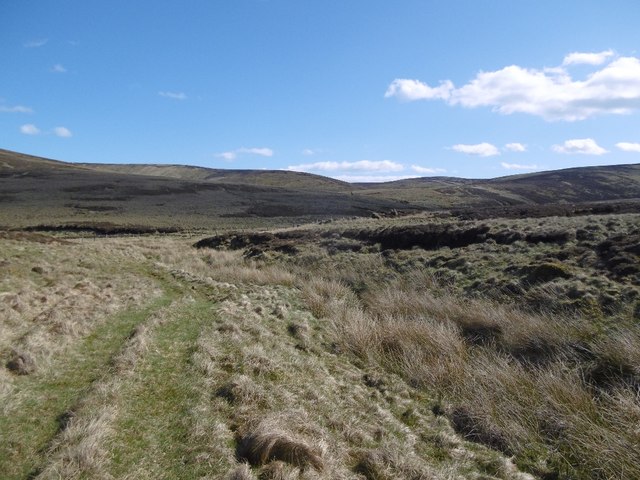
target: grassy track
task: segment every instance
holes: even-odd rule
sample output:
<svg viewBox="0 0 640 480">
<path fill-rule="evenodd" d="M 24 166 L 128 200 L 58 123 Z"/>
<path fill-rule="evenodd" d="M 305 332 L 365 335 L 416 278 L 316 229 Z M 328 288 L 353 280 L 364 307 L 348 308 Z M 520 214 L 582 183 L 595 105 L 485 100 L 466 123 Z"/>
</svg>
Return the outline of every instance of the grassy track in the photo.
<svg viewBox="0 0 640 480">
<path fill-rule="evenodd" d="M 197 478 L 206 473 L 195 469 L 191 458 L 191 446 L 188 441 L 190 412 L 197 400 L 198 394 L 194 389 L 194 372 L 190 362 L 194 344 L 202 329 L 212 322 L 211 302 L 201 298 L 190 303 L 180 305 L 180 310 L 171 312 L 171 319 L 152 333 L 148 352 L 138 365 L 135 372 L 122 387 L 119 397 L 123 403 L 120 407 L 122 411 L 115 428 L 116 434 L 111 444 L 112 460 L 109 468 L 116 479 L 132 473 L 137 478 Z"/>
<path fill-rule="evenodd" d="M 20 377 L 13 396 L 23 400 L 0 418 L 0 430 L 3 440 L 0 444 L 0 469 L 3 478 L 12 479 L 24 478 L 37 472 L 39 468 L 48 445 L 61 428 L 61 420 L 66 412 L 71 411 L 95 381 L 104 375 L 110 361 L 119 350 L 133 329 L 155 311 L 171 303 L 173 294 L 167 293 L 163 296 L 154 300 L 147 306 L 122 312 L 105 322 L 86 338 L 78 343 L 62 358 L 56 359 L 48 369 L 40 374 Z"/>
</svg>

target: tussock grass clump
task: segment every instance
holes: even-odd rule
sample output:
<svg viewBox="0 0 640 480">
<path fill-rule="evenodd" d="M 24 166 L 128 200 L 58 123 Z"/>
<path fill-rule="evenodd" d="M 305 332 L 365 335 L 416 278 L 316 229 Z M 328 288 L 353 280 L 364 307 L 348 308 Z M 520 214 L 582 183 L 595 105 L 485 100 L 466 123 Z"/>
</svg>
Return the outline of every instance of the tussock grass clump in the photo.
<svg viewBox="0 0 640 480">
<path fill-rule="evenodd" d="M 65 427 L 52 445 L 48 454 L 52 460 L 36 478 L 43 480 L 62 478 L 74 479 L 81 478 L 85 475 L 92 477 L 100 476 L 108 457 L 105 446 L 105 440 L 112 432 L 111 424 L 116 413 L 114 408 L 105 408 L 96 415 L 83 418 L 74 417 L 70 419 Z"/>
<path fill-rule="evenodd" d="M 594 358 L 590 366 L 585 369 L 585 378 L 590 385 L 611 392 L 619 388 L 629 388 L 640 395 L 640 332 L 625 329 L 595 343 L 590 351 Z"/>
<path fill-rule="evenodd" d="M 253 404 L 261 401 L 263 394 L 259 386 L 249 377 L 245 375 L 238 375 L 233 377 L 230 381 L 226 383 L 216 390 L 216 395 L 224 399 L 233 404 Z"/>
<path fill-rule="evenodd" d="M 231 472 L 227 475 L 226 480 L 255 480 L 255 476 L 251 472 L 249 465 L 245 463 L 243 463 L 238 466 L 233 468 Z"/>
<path fill-rule="evenodd" d="M 279 266 L 242 258 L 242 251 L 199 251 L 187 249 L 181 247 L 171 251 L 163 251 L 160 260 L 159 266 L 188 274 L 194 280 L 205 282 L 243 283 L 259 285 L 277 285 L 292 286 L 295 282 L 295 276 L 286 269 Z"/>
<path fill-rule="evenodd" d="M 295 480 L 300 478 L 300 471 L 298 468 L 281 461 L 272 461 L 263 468 L 259 478 L 261 480 Z"/>
<path fill-rule="evenodd" d="M 640 456 L 632 445 L 640 440 L 640 431 L 622 428 L 628 418 L 635 418 L 640 410 L 637 394 L 640 389 L 640 343 L 634 329 L 621 329 L 618 333 L 598 330 L 598 326 L 576 316 L 522 311 L 513 305 L 477 298 L 464 298 L 424 275 L 406 274 L 403 279 L 347 303 L 325 297 L 325 305 L 312 307 L 331 318 L 337 346 L 365 361 L 399 374 L 412 384 L 437 392 L 445 401 L 444 412 L 456 431 L 466 439 L 515 457 L 519 465 L 538 475 L 565 478 L 640 478 Z M 369 452 L 358 461 L 358 471 L 368 478 L 394 478 L 385 468 L 380 456 Z M 599 461 L 594 459 L 610 457 L 608 445 L 615 445 L 615 460 Z M 348 298 L 348 293 L 341 292 L 342 298 Z M 321 295 L 311 301 L 321 301 Z"/>
<path fill-rule="evenodd" d="M 465 439 L 483 444 L 500 451 L 508 455 L 512 455 L 513 453 L 505 436 L 491 421 L 487 421 L 480 415 L 471 411 L 466 406 L 457 406 L 451 411 L 450 416 L 451 421 L 454 428 L 458 433 L 462 434 Z"/>
<path fill-rule="evenodd" d="M 325 467 L 319 450 L 311 447 L 308 443 L 280 426 L 278 421 L 273 419 L 265 419 L 245 428 L 244 432 L 240 434 L 237 451 L 237 456 L 255 466 L 262 466 L 272 461 L 277 460 L 291 464 L 303 470 L 311 468 L 321 472 Z"/>
<path fill-rule="evenodd" d="M 305 351 L 309 349 L 311 344 L 310 333 L 310 329 L 308 324 L 301 322 L 293 322 L 288 325 L 287 330 L 290 335 L 296 340 L 296 348 L 298 348 Z"/>
<path fill-rule="evenodd" d="M 379 342 L 374 348 L 380 355 L 382 363 L 393 370 L 406 376 L 413 385 L 453 384 L 459 381 L 462 373 L 458 367 L 464 364 L 467 354 L 467 349 L 455 326 L 436 322 L 426 319 L 405 319 L 389 318 L 378 322 L 377 329 L 377 335 Z"/>
<path fill-rule="evenodd" d="M 10 354 L 9 359 L 6 363 L 6 368 L 10 371 L 17 375 L 28 375 L 36 371 L 36 364 L 34 359 L 29 353 L 16 350 L 12 350 Z"/>
<path fill-rule="evenodd" d="M 340 281 L 332 280 L 326 280 L 322 278 L 313 278 L 303 283 L 303 293 L 307 301 L 308 306 L 313 315 L 317 318 L 324 318 L 345 307 L 358 305 L 358 300 L 353 291 Z"/>
<path fill-rule="evenodd" d="M 374 449 L 366 449 L 354 452 L 352 456 L 355 464 L 352 469 L 354 472 L 361 475 L 368 480 L 392 480 L 400 478 L 428 480 L 434 480 L 442 478 L 446 478 L 429 468 L 407 453 L 388 446 L 384 446 Z"/>
</svg>

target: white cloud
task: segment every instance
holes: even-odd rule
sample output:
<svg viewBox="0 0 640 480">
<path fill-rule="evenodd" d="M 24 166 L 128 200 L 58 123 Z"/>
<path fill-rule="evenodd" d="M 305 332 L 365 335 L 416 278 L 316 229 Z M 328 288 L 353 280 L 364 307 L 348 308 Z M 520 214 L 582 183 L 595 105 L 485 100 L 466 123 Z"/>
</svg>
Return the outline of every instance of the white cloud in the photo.
<svg viewBox="0 0 640 480">
<path fill-rule="evenodd" d="M 602 155 L 608 151 L 601 147 L 591 138 L 587 138 L 585 139 L 574 139 L 565 141 L 562 145 L 556 145 L 552 146 L 552 150 L 557 153 L 568 154 Z"/>
<path fill-rule="evenodd" d="M 446 172 L 446 170 L 441 168 L 434 168 L 424 167 L 416 165 L 411 165 L 411 169 L 415 172 L 421 174 L 437 174 Z"/>
<path fill-rule="evenodd" d="M 437 99 L 448 100 L 454 87 L 453 83 L 450 81 L 441 82 L 440 86 L 436 87 L 431 87 L 417 80 L 405 79 L 395 79 L 389 86 L 385 94 L 385 98 L 396 97 L 402 100 L 409 101 L 433 99 Z"/>
<path fill-rule="evenodd" d="M 159 95 L 163 97 L 172 99 L 177 100 L 185 100 L 189 97 L 183 92 L 158 91 L 158 95 Z"/>
<path fill-rule="evenodd" d="M 60 126 L 53 129 L 53 132 L 56 136 L 64 138 L 68 138 L 72 137 L 72 132 L 68 129 L 65 127 Z"/>
<path fill-rule="evenodd" d="M 466 144 L 458 144 L 451 147 L 454 151 L 471 155 L 475 155 L 485 157 L 500 155 L 500 152 L 497 147 L 489 143 L 484 142 L 484 143 L 468 145 Z"/>
<path fill-rule="evenodd" d="M 268 157 L 272 157 L 274 154 L 273 150 L 269 148 L 264 147 L 260 148 L 247 148 L 243 147 L 236 150 L 237 153 L 250 154 Z"/>
<path fill-rule="evenodd" d="M 640 108 L 640 57 L 617 57 L 600 69 L 590 74 L 583 80 L 576 80 L 562 67 L 538 70 L 512 65 L 496 71 L 480 72 L 467 84 L 457 89 L 450 81 L 443 82 L 436 88 L 416 80 L 395 79 L 388 87 L 385 96 L 407 101 L 422 100 L 442 100 L 452 106 L 457 105 L 468 108 L 489 107 L 502 114 L 524 113 L 541 117 L 550 121 L 576 121 L 604 114 L 628 114 Z M 567 56 L 573 64 L 579 60 L 608 58 L 608 51 L 595 54 L 584 54 L 580 57 Z M 584 55 L 595 55 L 592 58 Z"/>
<path fill-rule="evenodd" d="M 610 57 L 614 56 L 614 52 L 611 50 L 601 52 L 597 53 L 586 53 L 574 52 L 567 55 L 564 59 L 563 64 L 564 66 L 576 64 L 601 65 Z"/>
<path fill-rule="evenodd" d="M 414 176 L 374 175 L 339 175 L 332 178 L 351 183 L 375 183 L 388 182 L 406 179 L 411 178 L 419 178 Z"/>
<path fill-rule="evenodd" d="M 229 152 L 222 152 L 215 155 L 216 157 L 221 158 L 227 161 L 232 161 L 236 159 L 237 158 L 237 154 L 236 153 L 232 151 L 227 151 Z"/>
<path fill-rule="evenodd" d="M 309 171 L 356 171 L 379 172 L 398 172 L 404 169 L 403 165 L 392 161 L 386 160 L 378 161 L 363 160 L 354 162 L 338 162 L 332 161 L 318 162 L 307 164 L 294 165 L 287 167 L 287 170 L 308 172 Z"/>
<path fill-rule="evenodd" d="M 316 152 L 315 150 L 306 148 L 308 149 L 305 149 L 301 151 L 302 155 L 309 156 L 311 156 L 315 154 Z"/>
<path fill-rule="evenodd" d="M 18 105 L 12 106 L 0 105 L 0 112 L 17 113 L 33 113 L 33 110 L 29 107 Z"/>
<path fill-rule="evenodd" d="M 52 68 L 51 71 L 55 73 L 66 73 L 67 71 L 67 70 L 63 65 L 59 64 L 55 64 Z"/>
<path fill-rule="evenodd" d="M 509 143 L 505 145 L 504 149 L 511 152 L 525 152 L 526 150 L 526 145 L 519 143 Z"/>
<path fill-rule="evenodd" d="M 35 40 L 29 41 L 24 43 L 23 46 L 26 48 L 36 48 L 41 47 L 48 43 L 48 39 L 37 39 Z"/>
<path fill-rule="evenodd" d="M 538 166 L 534 164 L 526 165 L 511 163 L 502 162 L 501 165 L 503 168 L 511 170 L 539 170 Z"/>
<path fill-rule="evenodd" d="M 640 143 L 621 142 L 616 144 L 616 147 L 621 150 L 627 152 L 636 152 L 640 153 Z"/>
<path fill-rule="evenodd" d="M 25 124 L 20 127 L 20 132 L 27 135 L 37 135 L 41 133 L 41 132 L 35 125 L 31 124 Z"/>
<path fill-rule="evenodd" d="M 221 158 L 227 161 L 232 161 L 236 159 L 239 154 L 246 154 L 257 155 L 267 157 L 271 157 L 274 155 L 274 151 L 272 149 L 264 147 L 258 148 L 250 148 L 242 147 L 235 150 L 223 152 L 219 153 L 214 156 Z"/>
</svg>

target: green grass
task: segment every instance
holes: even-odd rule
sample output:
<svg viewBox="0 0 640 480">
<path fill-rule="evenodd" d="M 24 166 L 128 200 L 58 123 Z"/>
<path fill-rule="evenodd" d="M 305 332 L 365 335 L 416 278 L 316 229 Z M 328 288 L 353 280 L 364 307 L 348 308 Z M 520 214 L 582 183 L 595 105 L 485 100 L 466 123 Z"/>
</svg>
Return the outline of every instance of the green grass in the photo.
<svg viewBox="0 0 640 480">
<path fill-rule="evenodd" d="M 55 360 L 46 371 L 32 376 L 19 377 L 16 383 L 16 390 L 13 395 L 24 400 L 0 417 L 0 430 L 3 440 L 0 444 L 0 469 L 3 473 L 3 478 L 12 479 L 26 478 L 28 474 L 38 471 L 48 444 L 60 429 L 59 417 L 66 412 L 73 410 L 92 385 L 104 375 L 110 361 L 119 350 L 135 326 L 142 322 L 152 313 L 170 303 L 172 296 L 168 294 L 160 298 L 153 300 L 149 305 L 119 313 L 100 326 L 87 337 L 79 342 L 61 358 Z"/>
<path fill-rule="evenodd" d="M 112 457 L 110 464 L 111 473 L 117 478 L 136 470 L 136 478 L 199 478 L 206 474 L 206 470 L 195 463 L 192 446 L 189 440 L 191 412 L 198 398 L 198 391 L 194 389 L 196 373 L 190 362 L 195 342 L 202 330 L 211 324 L 214 316 L 210 301 L 200 298 L 193 303 L 185 305 L 178 311 L 172 311 L 170 320 L 153 331 L 149 352 L 135 369 L 134 376 L 119 392 L 122 412 L 115 427 L 116 434 L 112 440 L 110 449 Z"/>
</svg>

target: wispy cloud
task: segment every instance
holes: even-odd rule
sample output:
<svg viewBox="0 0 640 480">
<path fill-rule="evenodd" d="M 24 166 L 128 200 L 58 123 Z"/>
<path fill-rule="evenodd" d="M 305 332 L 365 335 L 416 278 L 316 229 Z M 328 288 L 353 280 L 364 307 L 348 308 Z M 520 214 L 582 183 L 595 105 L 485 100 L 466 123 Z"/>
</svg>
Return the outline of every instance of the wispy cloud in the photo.
<svg viewBox="0 0 640 480">
<path fill-rule="evenodd" d="M 404 101 L 427 100 L 436 99 L 449 100 L 453 91 L 455 90 L 454 85 L 451 81 L 442 82 L 438 87 L 432 87 L 417 80 L 405 79 L 395 79 L 389 86 L 385 94 L 385 98 L 394 97 Z"/>
<path fill-rule="evenodd" d="M 64 138 L 68 138 L 72 137 L 72 133 L 69 129 L 65 127 L 59 126 L 60 127 L 55 127 L 53 130 L 54 135 Z"/>
<path fill-rule="evenodd" d="M 379 172 L 395 172 L 402 171 L 405 167 L 401 164 L 387 160 L 378 161 L 360 160 L 361 161 L 349 162 L 345 161 L 341 162 L 329 161 L 311 163 L 307 164 L 293 165 L 287 167 L 288 170 L 308 172 L 317 171 L 330 172 L 343 171 L 356 171 Z"/>
<path fill-rule="evenodd" d="M 26 48 L 36 48 L 41 47 L 47 44 L 48 43 L 48 39 L 34 39 L 36 40 L 27 41 L 22 45 Z"/>
<path fill-rule="evenodd" d="M 274 151 L 272 149 L 264 147 L 258 148 L 247 148 L 243 147 L 236 150 L 239 154 L 250 154 L 262 156 L 267 157 L 271 157 L 274 155 Z"/>
<path fill-rule="evenodd" d="M 537 166 L 539 165 L 532 164 L 526 165 L 514 163 L 511 163 L 501 162 L 501 166 L 506 169 L 511 170 L 537 170 L 541 169 Z"/>
<path fill-rule="evenodd" d="M 621 150 L 627 152 L 636 152 L 640 153 L 640 143 L 620 142 L 616 144 L 616 147 Z"/>
<path fill-rule="evenodd" d="M 495 71 L 480 72 L 468 83 L 457 89 L 450 80 L 441 82 L 439 86 L 433 87 L 418 80 L 408 79 L 394 79 L 386 90 L 385 97 L 394 97 L 402 101 L 441 100 L 452 106 L 460 106 L 468 108 L 489 107 L 501 114 L 523 113 L 538 116 L 550 121 L 577 121 L 605 114 L 628 114 L 640 108 L 640 58 L 631 56 L 617 57 L 610 51 L 595 53 L 573 53 L 566 56 L 561 67 L 537 69 L 511 65 Z M 583 79 L 574 79 L 565 67 L 576 64 L 587 64 L 596 66 L 607 63 Z"/>
<path fill-rule="evenodd" d="M 457 144 L 452 146 L 451 149 L 458 152 L 463 153 L 470 155 L 474 155 L 484 157 L 488 157 L 493 156 L 500 155 L 499 149 L 495 146 L 489 143 L 484 142 L 479 144 Z"/>
<path fill-rule="evenodd" d="M 607 59 L 614 56 L 614 52 L 611 50 L 595 53 L 588 53 L 574 52 L 569 54 L 564 58 L 563 62 L 563 66 L 573 65 L 577 64 L 600 65 L 606 62 Z"/>
<path fill-rule="evenodd" d="M 312 149 L 307 148 L 302 150 L 302 155 L 309 156 L 315 155 L 319 151 Z"/>
<path fill-rule="evenodd" d="M 411 169 L 415 172 L 421 174 L 437 174 L 444 173 L 447 171 L 444 169 L 440 168 L 436 168 L 424 167 L 416 165 L 411 165 Z"/>
<path fill-rule="evenodd" d="M 25 124 L 20 127 L 20 131 L 22 134 L 34 136 L 43 134 L 46 135 L 50 135 L 52 134 L 58 137 L 65 138 L 69 138 L 73 136 L 72 132 L 68 128 L 61 126 L 56 127 L 49 131 L 44 132 L 34 124 Z"/>
<path fill-rule="evenodd" d="M 0 112 L 15 113 L 33 113 L 33 109 L 32 108 L 20 105 L 9 106 L 7 105 L 0 105 Z"/>
<path fill-rule="evenodd" d="M 237 153 L 233 151 L 229 151 L 227 152 L 222 152 L 215 155 L 216 157 L 221 158 L 227 161 L 232 161 L 236 159 L 237 157 Z"/>
<path fill-rule="evenodd" d="M 219 158 L 221 158 L 227 161 L 232 161 L 236 159 L 240 154 L 246 154 L 262 156 L 267 157 L 271 157 L 274 155 L 274 151 L 272 149 L 265 147 L 254 147 L 250 148 L 242 147 L 231 151 L 222 152 L 214 155 Z"/>
<path fill-rule="evenodd" d="M 320 174 L 344 181 L 349 182 L 386 182 L 409 177 L 406 175 L 398 175 L 398 172 L 402 172 L 405 168 L 402 164 L 388 160 L 362 160 L 353 162 L 345 161 L 340 162 L 334 161 L 326 161 L 287 166 L 287 170 L 294 171 Z"/>
<path fill-rule="evenodd" d="M 391 175 L 337 175 L 331 177 L 345 182 L 354 183 L 377 183 L 388 182 L 412 178 L 418 178 L 414 175 L 405 176 Z"/>
<path fill-rule="evenodd" d="M 516 152 L 524 152 L 528 149 L 526 149 L 526 145 L 519 143 L 509 143 L 504 146 L 505 151 Z"/>
<path fill-rule="evenodd" d="M 51 68 L 51 72 L 58 73 L 66 73 L 67 71 L 67 70 L 63 65 L 59 64 L 56 64 Z"/>
<path fill-rule="evenodd" d="M 607 150 L 598 145 L 595 140 L 589 138 L 584 139 L 576 139 L 566 140 L 562 145 L 553 145 L 552 150 L 557 153 L 566 154 L 602 155 L 603 154 L 608 153 Z"/>
<path fill-rule="evenodd" d="M 26 135 L 37 135 L 41 133 L 40 129 L 38 128 L 33 124 L 25 124 L 20 127 L 20 132 Z"/>
<path fill-rule="evenodd" d="M 159 91 L 158 94 L 159 96 L 176 100 L 185 100 L 189 97 L 183 92 L 160 91 Z"/>
</svg>

